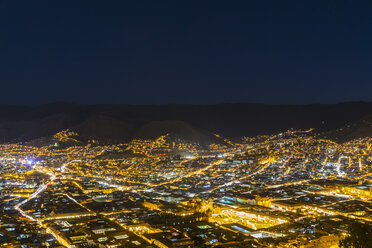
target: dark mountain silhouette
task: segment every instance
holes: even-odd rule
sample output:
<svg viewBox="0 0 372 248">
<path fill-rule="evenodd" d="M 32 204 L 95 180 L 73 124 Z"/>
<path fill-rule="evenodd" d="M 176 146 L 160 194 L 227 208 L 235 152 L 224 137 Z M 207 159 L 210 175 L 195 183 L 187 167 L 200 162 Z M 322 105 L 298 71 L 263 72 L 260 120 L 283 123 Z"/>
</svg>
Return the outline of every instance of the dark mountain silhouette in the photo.
<svg viewBox="0 0 372 248">
<path fill-rule="evenodd" d="M 214 143 L 219 143 L 223 142 L 221 139 L 210 133 L 205 131 L 200 130 L 182 121 L 176 120 L 165 120 L 163 121 L 152 121 L 142 126 L 138 130 L 135 135 L 136 138 L 145 139 L 155 139 L 163 135 L 168 134 L 171 139 L 175 140 L 186 141 L 194 143 L 202 143 L 202 145 Z"/>
<path fill-rule="evenodd" d="M 357 138 L 372 137 L 372 116 L 368 115 L 357 121 L 350 124 L 347 124 L 337 129 L 326 132 L 323 135 L 326 137 L 342 142 Z"/>
<path fill-rule="evenodd" d="M 95 115 L 85 120 L 81 123 L 71 128 L 72 130 L 77 132 L 81 136 L 99 140 L 105 140 L 109 142 L 113 142 L 128 141 L 132 138 L 134 132 L 136 132 L 137 127 L 130 123 L 114 119 L 113 118 L 101 115 Z"/>
<path fill-rule="evenodd" d="M 358 123 L 367 116 L 372 116 L 372 103 L 358 102 L 349 102 L 337 104 L 287 105 L 276 105 L 245 103 L 206 105 L 181 105 L 177 104 L 163 105 L 81 105 L 69 103 L 55 103 L 36 106 L 18 106 L 0 105 L 0 142 L 24 141 L 50 135 L 67 128 L 78 132 L 85 136 L 104 140 L 108 142 L 126 141 L 136 137 L 145 138 L 152 138 L 169 131 L 177 138 L 183 138 L 206 140 L 212 139 L 211 133 L 216 133 L 226 137 L 254 136 L 261 134 L 271 134 L 287 130 L 291 128 L 300 129 L 315 128 L 317 132 L 337 138 L 338 134 L 332 131 Z M 340 135 L 346 139 L 372 134 L 360 125 L 355 127 L 354 131 Z"/>
<path fill-rule="evenodd" d="M 12 142 L 25 141 L 51 135 L 67 128 L 72 124 L 71 116 L 64 114 L 54 114 L 39 119 L 25 120 L 20 120 L 6 121 L 0 122 L 0 141 L 5 142 Z"/>
</svg>

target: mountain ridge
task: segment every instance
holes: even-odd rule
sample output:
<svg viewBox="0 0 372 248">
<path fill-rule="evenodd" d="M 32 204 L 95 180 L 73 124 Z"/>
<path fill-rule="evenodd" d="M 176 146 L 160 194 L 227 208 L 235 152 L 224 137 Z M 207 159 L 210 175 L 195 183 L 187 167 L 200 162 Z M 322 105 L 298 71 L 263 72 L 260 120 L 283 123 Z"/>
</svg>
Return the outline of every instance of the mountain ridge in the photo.
<svg viewBox="0 0 372 248">
<path fill-rule="evenodd" d="M 210 137 L 205 133 L 216 133 L 228 138 L 278 133 L 292 128 L 297 129 L 315 128 L 317 132 L 327 135 L 332 131 L 357 122 L 368 116 L 372 116 L 372 102 L 347 102 L 335 104 L 319 104 L 297 105 L 284 104 L 278 105 L 254 103 L 231 103 L 207 105 L 187 104 L 141 105 L 119 104 L 106 104 L 82 105 L 65 102 L 59 102 L 37 106 L 24 106 L 0 105 L 0 142 L 6 142 L 23 141 L 48 135 L 52 135 L 66 128 L 80 132 L 87 136 L 95 136 L 99 138 L 105 138 L 116 142 L 121 140 L 125 141 L 135 138 L 140 129 L 152 122 L 163 122 L 163 127 L 157 127 L 153 126 L 149 133 L 157 131 L 155 129 L 166 130 L 167 121 L 181 121 L 172 128 L 181 132 L 185 129 L 195 133 L 200 131 L 204 134 L 196 136 Z M 372 135 L 369 131 L 362 135 Z M 188 136 L 186 131 L 182 136 Z M 350 138 L 353 134 L 344 136 Z"/>
</svg>

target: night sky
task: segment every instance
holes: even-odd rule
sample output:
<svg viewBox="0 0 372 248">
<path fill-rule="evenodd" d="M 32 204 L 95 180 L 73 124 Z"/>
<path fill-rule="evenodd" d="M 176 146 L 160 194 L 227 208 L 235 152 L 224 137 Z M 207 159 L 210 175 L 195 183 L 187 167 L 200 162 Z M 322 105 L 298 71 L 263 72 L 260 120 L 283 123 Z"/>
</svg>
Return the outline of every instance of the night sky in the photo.
<svg viewBox="0 0 372 248">
<path fill-rule="evenodd" d="M 192 0 L 152 1 L 94 1 L 38 1 L 0 0 L 0 80 L 1 84 L 0 103 L 30 105 L 66 101 L 82 104 L 107 103 L 147 104 L 182 103 L 208 104 L 231 102 L 285 103 L 296 104 L 319 103 L 334 103 L 346 101 L 372 101 L 372 1 L 349 1 L 337 0 L 305 1 L 251 0 L 239 1 Z"/>
</svg>

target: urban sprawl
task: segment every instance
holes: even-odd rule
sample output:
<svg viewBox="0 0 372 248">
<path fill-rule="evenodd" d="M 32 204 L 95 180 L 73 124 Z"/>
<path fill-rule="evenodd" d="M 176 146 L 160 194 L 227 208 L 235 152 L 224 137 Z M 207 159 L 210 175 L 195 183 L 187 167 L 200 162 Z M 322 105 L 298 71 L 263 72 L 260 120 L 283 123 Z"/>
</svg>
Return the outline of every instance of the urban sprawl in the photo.
<svg viewBox="0 0 372 248">
<path fill-rule="evenodd" d="M 341 144 L 315 134 L 310 130 L 290 130 L 279 134 L 232 140 L 224 139 L 218 144 L 201 144 L 183 141 L 167 134 L 155 140 L 133 140 L 127 143 L 106 146 L 93 139 L 81 142 L 77 133 L 67 130 L 53 135 L 52 142 L 1 144 L 0 149 L 0 247 L 240 247 L 338 247 L 339 241 L 350 235 L 347 228 L 355 222 L 364 223 L 372 222 L 372 138 L 355 139 Z"/>
</svg>

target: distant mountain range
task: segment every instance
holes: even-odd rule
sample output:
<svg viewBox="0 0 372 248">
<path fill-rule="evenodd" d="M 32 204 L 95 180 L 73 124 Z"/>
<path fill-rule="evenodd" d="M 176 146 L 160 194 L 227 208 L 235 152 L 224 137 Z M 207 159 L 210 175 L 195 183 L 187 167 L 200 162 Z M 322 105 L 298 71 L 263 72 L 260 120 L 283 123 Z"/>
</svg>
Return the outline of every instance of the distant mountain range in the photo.
<svg viewBox="0 0 372 248">
<path fill-rule="evenodd" d="M 291 128 L 298 129 L 314 128 L 324 136 L 343 141 L 357 137 L 372 136 L 372 102 L 350 102 L 335 104 L 289 105 L 276 105 L 245 103 L 206 105 L 181 105 L 175 104 L 161 105 L 81 105 L 61 102 L 36 106 L 20 106 L 0 105 L 0 143 L 26 141 L 48 136 L 68 128 L 87 138 L 93 138 L 106 142 L 125 142 L 134 138 L 153 139 L 168 133 L 179 139 L 205 143 L 215 142 L 216 137 L 212 134 L 216 133 L 228 138 L 246 136 L 252 136 L 277 133 Z"/>
</svg>

